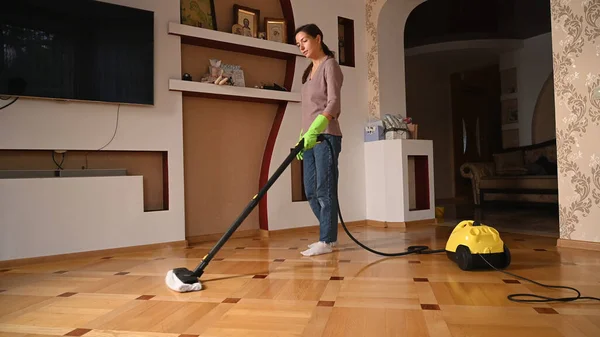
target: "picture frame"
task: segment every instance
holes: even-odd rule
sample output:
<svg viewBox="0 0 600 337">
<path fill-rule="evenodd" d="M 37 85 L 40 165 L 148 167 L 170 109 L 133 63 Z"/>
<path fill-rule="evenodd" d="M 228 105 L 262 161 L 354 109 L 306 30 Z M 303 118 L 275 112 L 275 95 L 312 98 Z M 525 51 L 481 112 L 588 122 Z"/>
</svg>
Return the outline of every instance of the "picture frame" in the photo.
<svg viewBox="0 0 600 337">
<path fill-rule="evenodd" d="M 180 0 L 180 16 L 181 24 L 214 30 L 217 30 L 217 24 L 214 0 Z"/>
<path fill-rule="evenodd" d="M 266 40 L 283 43 L 288 43 L 287 28 L 287 21 L 282 18 L 264 18 L 264 27 L 266 34 Z"/>
<path fill-rule="evenodd" d="M 233 4 L 233 18 L 234 24 L 240 24 L 246 30 L 250 29 L 250 35 L 255 38 L 256 38 L 259 31 L 260 10 L 236 4 Z"/>
</svg>

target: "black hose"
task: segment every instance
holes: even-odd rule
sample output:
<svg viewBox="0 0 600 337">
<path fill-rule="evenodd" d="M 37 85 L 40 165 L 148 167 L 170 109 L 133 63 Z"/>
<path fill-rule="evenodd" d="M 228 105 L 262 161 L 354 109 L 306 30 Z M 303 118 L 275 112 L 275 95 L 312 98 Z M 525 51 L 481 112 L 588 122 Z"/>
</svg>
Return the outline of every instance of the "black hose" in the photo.
<svg viewBox="0 0 600 337">
<path fill-rule="evenodd" d="M 344 221 L 339 204 L 337 201 L 338 209 L 338 214 L 343 227 L 347 235 L 357 244 L 364 249 L 372 253 L 383 256 L 402 256 L 412 254 L 425 254 L 444 253 L 446 249 L 431 250 L 428 246 L 422 245 L 409 246 L 406 251 L 393 253 L 387 253 L 378 251 L 371 248 L 365 245 L 356 239 L 350 232 L 347 228 Z M 332 145 L 330 141 L 326 136 L 322 139 L 324 139 L 328 144 L 333 161 L 332 162 L 332 171 L 334 175 L 334 180 L 336 183 L 334 184 L 336 200 L 340 200 L 337 193 L 337 183 L 338 179 L 337 174 L 337 157 L 335 156 L 335 152 Z"/>
</svg>

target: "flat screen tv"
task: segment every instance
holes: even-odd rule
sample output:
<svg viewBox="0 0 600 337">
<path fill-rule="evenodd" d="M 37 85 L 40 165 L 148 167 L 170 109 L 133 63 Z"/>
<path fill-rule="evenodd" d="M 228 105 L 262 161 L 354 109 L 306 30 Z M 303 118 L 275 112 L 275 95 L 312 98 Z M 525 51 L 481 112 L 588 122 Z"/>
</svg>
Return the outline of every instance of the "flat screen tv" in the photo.
<svg viewBox="0 0 600 337">
<path fill-rule="evenodd" d="M 154 12 L 92 0 L 12 0 L 3 2 L 0 8 L 0 96 L 11 96 L 148 105 L 154 105 Z"/>
</svg>

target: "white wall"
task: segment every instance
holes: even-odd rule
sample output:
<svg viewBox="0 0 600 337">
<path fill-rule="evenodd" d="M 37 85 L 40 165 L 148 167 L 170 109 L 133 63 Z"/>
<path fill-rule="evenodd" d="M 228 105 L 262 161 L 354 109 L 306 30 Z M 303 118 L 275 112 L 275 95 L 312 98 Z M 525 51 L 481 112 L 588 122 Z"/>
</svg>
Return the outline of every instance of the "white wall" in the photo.
<svg viewBox="0 0 600 337">
<path fill-rule="evenodd" d="M 515 67 L 517 68 L 517 75 L 519 122 L 519 134 L 520 146 L 531 145 L 532 141 L 532 123 L 533 113 L 539 93 L 544 83 L 553 70 L 552 41 L 551 33 L 547 33 L 524 40 L 523 48 L 515 51 L 502 54 L 500 58 L 500 69 L 505 69 Z"/>
<path fill-rule="evenodd" d="M 423 2 L 422 0 L 410 0 L 394 1 L 388 0 L 384 5 L 379 16 L 379 20 L 377 24 L 378 33 L 379 59 L 379 79 L 380 113 L 382 118 L 386 114 L 400 114 L 407 117 L 406 105 L 405 74 L 405 59 L 404 34 L 406 21 L 413 9 Z"/>
<path fill-rule="evenodd" d="M 179 37 L 167 35 L 167 22 L 180 20 L 179 0 L 112 0 L 105 1 L 155 11 L 155 107 L 120 106 L 119 128 L 115 138 L 105 150 L 133 150 L 168 151 L 170 211 L 144 213 L 138 204 L 142 194 L 139 177 L 111 178 L 81 178 L 0 180 L 0 260 L 165 242 L 185 239 L 183 182 L 182 107 L 181 93 L 168 91 L 168 78 L 180 78 L 181 61 Z M 98 149 L 110 139 L 114 131 L 117 105 L 89 103 L 68 103 L 43 100 L 19 99 L 16 103 L 0 112 L 0 149 L 56 149 L 77 150 Z M 128 210 L 121 205 L 136 207 Z"/>
<path fill-rule="evenodd" d="M 155 86 L 156 102 L 154 107 L 121 106 L 118 133 L 106 150 L 169 150 L 170 211 L 144 213 L 140 203 L 143 197 L 140 177 L 77 178 L 0 180 L 0 232 L 9 234 L 0 236 L 0 260 L 23 258 L 173 241 L 185 239 L 182 122 L 182 93 L 168 91 L 168 78 L 180 78 L 181 56 L 179 37 L 167 35 L 167 22 L 179 20 L 179 0 L 106 0 L 110 2 L 155 11 Z M 364 1 L 354 0 L 343 6 L 333 2 L 305 1 L 292 1 L 296 25 L 313 22 L 320 26 L 331 49 L 337 51 L 337 15 L 353 19 L 355 24 L 356 68 L 343 67 L 344 81 L 341 124 L 344 136 L 340 161 L 340 188 L 342 212 L 346 221 L 362 220 L 366 218 L 365 183 L 363 148 L 363 127 L 367 118 L 367 85 L 366 74 Z M 78 150 L 97 149 L 109 140 L 114 129 L 117 106 L 108 104 L 74 103 L 21 99 L 0 113 L 0 149 L 55 149 Z M 289 168 L 269 191 L 268 205 L 270 229 L 316 225 L 317 221 L 306 202 L 292 203 Z M 286 113 L 275 148 L 271 168 L 271 175 L 297 141 L 300 123 L 300 105 L 291 104 Z M 293 90 L 298 90 L 307 60 L 298 58 Z"/>
<path fill-rule="evenodd" d="M 433 150 L 433 142 L 429 140 L 398 140 L 384 140 L 365 143 L 365 164 L 369 183 L 366 189 L 367 201 L 367 219 L 385 222 L 406 222 L 435 219 L 435 181 L 433 169 L 434 165 Z M 414 167 L 411 167 L 409 156 L 428 156 L 429 201 L 430 209 L 410 211 L 411 203 L 415 202 L 414 195 L 410 195 L 410 184 L 415 188 L 417 184 L 422 183 L 414 181 Z"/>
<path fill-rule="evenodd" d="M 365 13 L 363 0 L 346 1 L 342 7 L 338 2 L 311 0 L 292 0 L 295 23 L 297 27 L 307 23 L 316 23 L 324 33 L 324 41 L 330 49 L 338 53 L 337 38 L 337 17 L 340 16 L 354 20 L 356 68 L 342 66 L 344 81 L 342 92 L 342 113 L 340 119 L 343 136 L 342 151 L 339 162 L 340 178 L 339 189 L 341 210 L 345 221 L 365 220 L 366 216 L 364 156 L 363 143 L 363 130 L 367 117 L 367 87 L 365 45 Z M 291 202 L 291 170 L 287 169 L 281 176 L 268 193 L 269 230 L 274 230 L 317 225 L 318 223 L 307 202 Z M 297 142 L 300 130 L 301 109 L 299 104 L 289 104 L 275 146 L 270 171 L 272 175 L 291 149 Z M 297 58 L 293 91 L 299 91 L 301 87 L 301 77 L 309 61 L 303 58 Z"/>
</svg>

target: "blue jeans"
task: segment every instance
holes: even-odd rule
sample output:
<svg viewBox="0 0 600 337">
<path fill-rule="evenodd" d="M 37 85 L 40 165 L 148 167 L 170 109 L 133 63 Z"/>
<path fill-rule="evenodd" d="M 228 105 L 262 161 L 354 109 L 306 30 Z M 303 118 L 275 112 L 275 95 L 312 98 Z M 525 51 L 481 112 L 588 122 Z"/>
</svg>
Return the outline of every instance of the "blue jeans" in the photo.
<svg viewBox="0 0 600 337">
<path fill-rule="evenodd" d="M 332 157 L 328 141 L 319 143 L 311 149 L 305 151 L 303 155 L 303 169 L 305 193 L 312 210 L 319 222 L 320 230 L 320 237 L 319 241 L 329 243 L 337 241 L 338 223 L 338 200 L 337 195 L 338 173 L 338 160 L 341 149 L 342 137 L 325 134 L 324 137 L 330 141 L 334 151 L 334 157 Z M 335 165 L 335 173 L 332 169 L 332 164 Z"/>
</svg>

